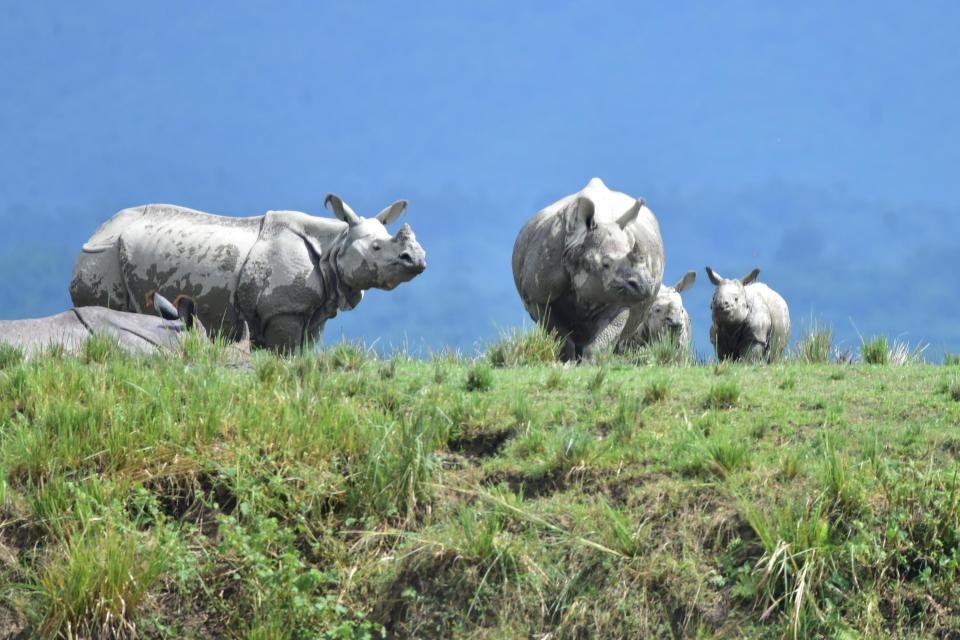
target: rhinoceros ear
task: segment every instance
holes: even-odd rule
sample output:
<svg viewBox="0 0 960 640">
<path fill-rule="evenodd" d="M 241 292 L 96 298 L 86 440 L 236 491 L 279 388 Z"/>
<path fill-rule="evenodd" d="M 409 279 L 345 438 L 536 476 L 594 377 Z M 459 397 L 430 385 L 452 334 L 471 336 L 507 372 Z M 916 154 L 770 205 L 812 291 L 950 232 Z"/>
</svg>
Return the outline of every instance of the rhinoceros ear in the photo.
<svg viewBox="0 0 960 640">
<path fill-rule="evenodd" d="M 568 211 L 570 212 L 568 220 L 573 229 L 582 226 L 589 230 L 596 228 L 595 213 L 595 208 L 593 202 L 589 199 L 581 196 L 569 205 Z"/>
<path fill-rule="evenodd" d="M 196 318 L 196 306 L 194 300 L 185 294 L 181 294 L 175 299 L 173 307 L 174 307 L 178 318 L 184 322 L 185 326 L 189 329 L 193 329 Z"/>
<path fill-rule="evenodd" d="M 718 274 L 712 270 L 711 266 L 707 266 L 706 271 L 709 279 L 714 285 L 719 286 L 722 281 L 722 277 Z"/>
<path fill-rule="evenodd" d="M 645 203 L 643 199 L 637 199 L 631 207 L 623 214 L 618 218 L 617 223 L 621 229 L 625 229 L 628 224 L 635 220 Z"/>
<path fill-rule="evenodd" d="M 166 320 L 176 320 L 180 318 L 177 307 L 164 297 L 154 290 L 149 290 L 146 295 L 146 304 L 147 308 L 153 307 L 161 317 Z"/>
<path fill-rule="evenodd" d="M 694 284 L 696 277 L 696 271 L 690 271 L 685 274 L 674 286 L 676 292 L 680 293 L 687 289 Z"/>
<path fill-rule="evenodd" d="M 749 273 L 741 278 L 739 279 L 743 285 L 747 285 L 755 281 L 759 275 L 760 271 L 760 268 L 755 268 Z"/>
<path fill-rule="evenodd" d="M 330 192 L 325 198 L 324 206 L 328 208 L 332 206 L 332 210 L 337 218 L 345 222 L 350 226 L 354 226 L 360 223 L 360 218 L 340 197 Z"/>
<path fill-rule="evenodd" d="M 401 214 L 405 211 L 408 205 L 407 201 L 403 200 L 398 200 L 384 209 L 374 217 L 384 225 L 390 224 L 397 220 Z"/>
</svg>

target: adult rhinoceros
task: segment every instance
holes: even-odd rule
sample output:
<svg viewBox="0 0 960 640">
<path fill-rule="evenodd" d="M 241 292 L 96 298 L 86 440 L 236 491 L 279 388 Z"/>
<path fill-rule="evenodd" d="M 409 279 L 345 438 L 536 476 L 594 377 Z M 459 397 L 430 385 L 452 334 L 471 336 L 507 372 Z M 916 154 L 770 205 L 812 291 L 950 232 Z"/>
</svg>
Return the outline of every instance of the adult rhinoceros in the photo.
<svg viewBox="0 0 960 640">
<path fill-rule="evenodd" d="M 535 214 L 520 231 L 514 247 L 512 262 L 515 283 L 526 310 L 536 322 L 541 322 L 565 338 L 562 358 L 591 358 L 598 350 L 617 346 L 621 336 L 631 336 L 645 316 L 658 292 L 663 275 L 664 249 L 656 219 L 644 202 L 623 193 L 609 190 L 600 179 L 594 178 L 580 191 L 558 201 Z"/>
<path fill-rule="evenodd" d="M 319 336 L 326 321 L 342 310 L 355 308 L 367 288 L 391 289 L 424 271 L 425 255 L 408 224 L 392 236 L 385 229 L 406 209 L 407 203 L 400 199 L 372 218 L 361 218 L 337 196 L 330 193 L 324 201 L 339 219 L 320 218 L 296 211 L 270 211 L 261 216 L 242 218 L 217 216 L 174 205 L 149 205 L 122 210 L 102 225 L 86 243 L 75 264 L 70 291 L 75 305 L 100 305 L 123 310 L 139 311 L 137 303 L 152 286 L 162 293 L 184 292 L 196 300 L 198 317 L 208 329 L 236 339 L 246 322 L 254 344 L 282 351 L 295 350 Z"/>
<path fill-rule="evenodd" d="M 51 347 L 62 347 L 66 353 L 77 353 L 92 335 L 105 335 L 116 339 L 120 348 L 129 353 L 151 353 L 177 350 L 186 332 L 193 327 L 194 315 L 194 302 L 185 296 L 178 297 L 175 306 L 160 295 L 149 295 L 148 300 L 160 316 L 125 312 L 98 306 L 77 307 L 49 317 L 0 321 L 0 342 L 21 349 L 26 357 L 31 357 Z"/>
</svg>

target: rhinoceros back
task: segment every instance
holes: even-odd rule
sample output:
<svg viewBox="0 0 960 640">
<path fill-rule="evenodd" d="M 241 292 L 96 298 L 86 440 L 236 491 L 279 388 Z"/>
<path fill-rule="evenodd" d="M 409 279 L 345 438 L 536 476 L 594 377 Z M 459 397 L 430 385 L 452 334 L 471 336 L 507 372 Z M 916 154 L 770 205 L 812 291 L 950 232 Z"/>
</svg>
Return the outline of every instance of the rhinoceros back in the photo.
<svg viewBox="0 0 960 640">
<path fill-rule="evenodd" d="M 99 305 L 121 310 L 139 312 L 146 293 L 153 288 L 170 299 L 182 293 L 192 296 L 197 304 L 197 314 L 203 324 L 212 330 L 222 329 L 225 333 L 238 336 L 242 326 L 233 302 L 237 281 L 243 262 L 257 239 L 263 217 L 236 218 L 213 215 L 174 205 L 148 205 L 121 211 L 101 226 L 84 246 L 74 269 L 71 296 L 76 306 Z"/>
</svg>

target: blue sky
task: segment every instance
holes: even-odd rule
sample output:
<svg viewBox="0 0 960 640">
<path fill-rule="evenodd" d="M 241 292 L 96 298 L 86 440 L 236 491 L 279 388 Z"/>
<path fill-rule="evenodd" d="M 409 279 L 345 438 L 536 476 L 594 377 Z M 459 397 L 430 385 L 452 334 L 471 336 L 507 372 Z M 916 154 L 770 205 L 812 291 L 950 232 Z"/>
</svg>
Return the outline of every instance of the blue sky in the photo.
<svg viewBox="0 0 960 640">
<path fill-rule="evenodd" d="M 612 187 L 646 198 L 660 219 L 667 247 L 668 281 L 710 262 L 722 272 L 746 272 L 760 259 L 772 286 L 798 280 L 806 248 L 785 260 L 783 242 L 820 237 L 809 258 L 862 277 L 876 261 L 894 275 L 912 267 L 916 255 L 960 247 L 952 221 L 959 214 L 955 187 L 960 158 L 960 4 L 949 2 L 772 3 L 768 2 L 398 3 L 353 2 L 63 3 L 39 2 L 0 4 L 0 140 L 0 215 L 15 232 L 0 241 L 0 250 L 71 253 L 39 278 L 63 278 L 62 292 L 28 305 L 30 282 L 8 302 L 11 313 L 63 308 L 72 255 L 97 224 L 120 208 L 150 202 L 172 202 L 223 214 L 251 215 L 286 207 L 320 214 L 323 195 L 334 190 L 361 212 L 373 213 L 400 196 L 411 200 L 408 218 L 428 252 L 428 273 L 388 294 L 376 294 L 329 329 L 370 339 L 386 333 L 435 346 L 440 334 L 466 349 L 464 333 L 438 331 L 443 315 L 417 317 L 421 301 L 448 294 L 450 306 L 462 305 L 478 341 L 524 319 L 509 274 L 509 255 L 516 232 L 529 214 L 600 176 Z M 949 345 L 957 334 L 925 330 L 921 317 L 937 307 L 919 309 L 915 326 L 885 326 L 876 307 L 891 300 L 861 300 L 855 308 L 817 308 L 817 296 L 798 284 L 794 298 L 803 313 L 823 314 L 846 332 L 849 318 L 864 317 L 869 329 Z M 700 282 L 692 294 L 698 344 L 705 343 L 709 289 Z M 956 279 L 943 274 L 944 297 L 957 298 Z"/>
</svg>

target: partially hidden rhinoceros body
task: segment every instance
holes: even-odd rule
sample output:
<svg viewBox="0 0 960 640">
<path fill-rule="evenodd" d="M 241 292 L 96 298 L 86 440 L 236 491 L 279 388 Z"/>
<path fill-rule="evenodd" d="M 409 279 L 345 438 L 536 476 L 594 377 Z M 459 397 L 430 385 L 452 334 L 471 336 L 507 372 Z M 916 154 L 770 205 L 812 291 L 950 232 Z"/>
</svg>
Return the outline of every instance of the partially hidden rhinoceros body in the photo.
<svg viewBox="0 0 960 640">
<path fill-rule="evenodd" d="M 158 309 L 162 308 L 171 310 L 162 316 L 119 311 L 99 306 L 77 307 L 55 315 L 39 318 L 0 321 L 0 343 L 19 348 L 28 359 L 50 348 L 62 348 L 65 353 L 78 353 L 92 335 L 103 335 L 115 339 L 120 348 L 128 353 L 141 354 L 174 351 L 180 347 L 183 338 L 192 326 L 191 318 L 192 302 L 185 298 L 185 304 L 178 303 L 176 307 L 158 296 Z"/>
<path fill-rule="evenodd" d="M 709 278 L 716 287 L 711 304 L 712 322 L 710 337 L 719 360 L 727 359 L 772 362 L 782 359 L 789 341 L 791 326 L 787 303 L 778 293 L 765 284 L 756 281 L 760 271 L 755 269 L 741 279 L 725 279 L 708 267 L 706 269 Z"/>
<path fill-rule="evenodd" d="M 579 192 L 562 199 L 535 214 L 520 231 L 513 250 L 512 266 L 516 286 L 526 309 L 533 319 L 565 337 L 563 359 L 590 358 L 600 350 L 619 347 L 621 336 L 631 336 L 643 319 L 657 295 L 663 274 L 664 251 L 657 220 L 643 201 L 607 188 L 601 180 L 594 178 Z"/>
<path fill-rule="evenodd" d="M 673 286 L 661 285 L 658 294 L 645 318 L 632 337 L 632 344 L 639 346 L 647 345 L 653 340 L 669 335 L 676 343 L 689 350 L 692 340 L 692 325 L 691 320 L 683 304 L 681 293 L 689 288 L 696 280 L 696 272 L 690 271 Z"/>
<path fill-rule="evenodd" d="M 254 344 L 286 351 L 301 348 L 306 341 L 318 338 L 326 321 L 342 310 L 351 309 L 359 303 L 366 288 L 391 289 L 421 273 L 425 267 L 425 255 L 408 224 L 392 237 L 385 228 L 406 209 L 406 201 L 398 201 L 369 220 L 358 216 L 338 197 L 331 194 L 325 200 L 338 219 L 316 217 L 296 211 L 271 211 L 258 217 L 236 218 L 213 215 L 174 205 L 150 205 L 122 210 L 101 226 L 85 245 L 75 265 L 70 290 L 74 304 L 103 306 L 128 311 L 139 311 L 138 302 L 151 287 L 164 294 L 183 292 L 196 300 L 198 317 L 210 331 L 221 331 L 225 336 L 236 339 L 248 324 Z"/>
</svg>

